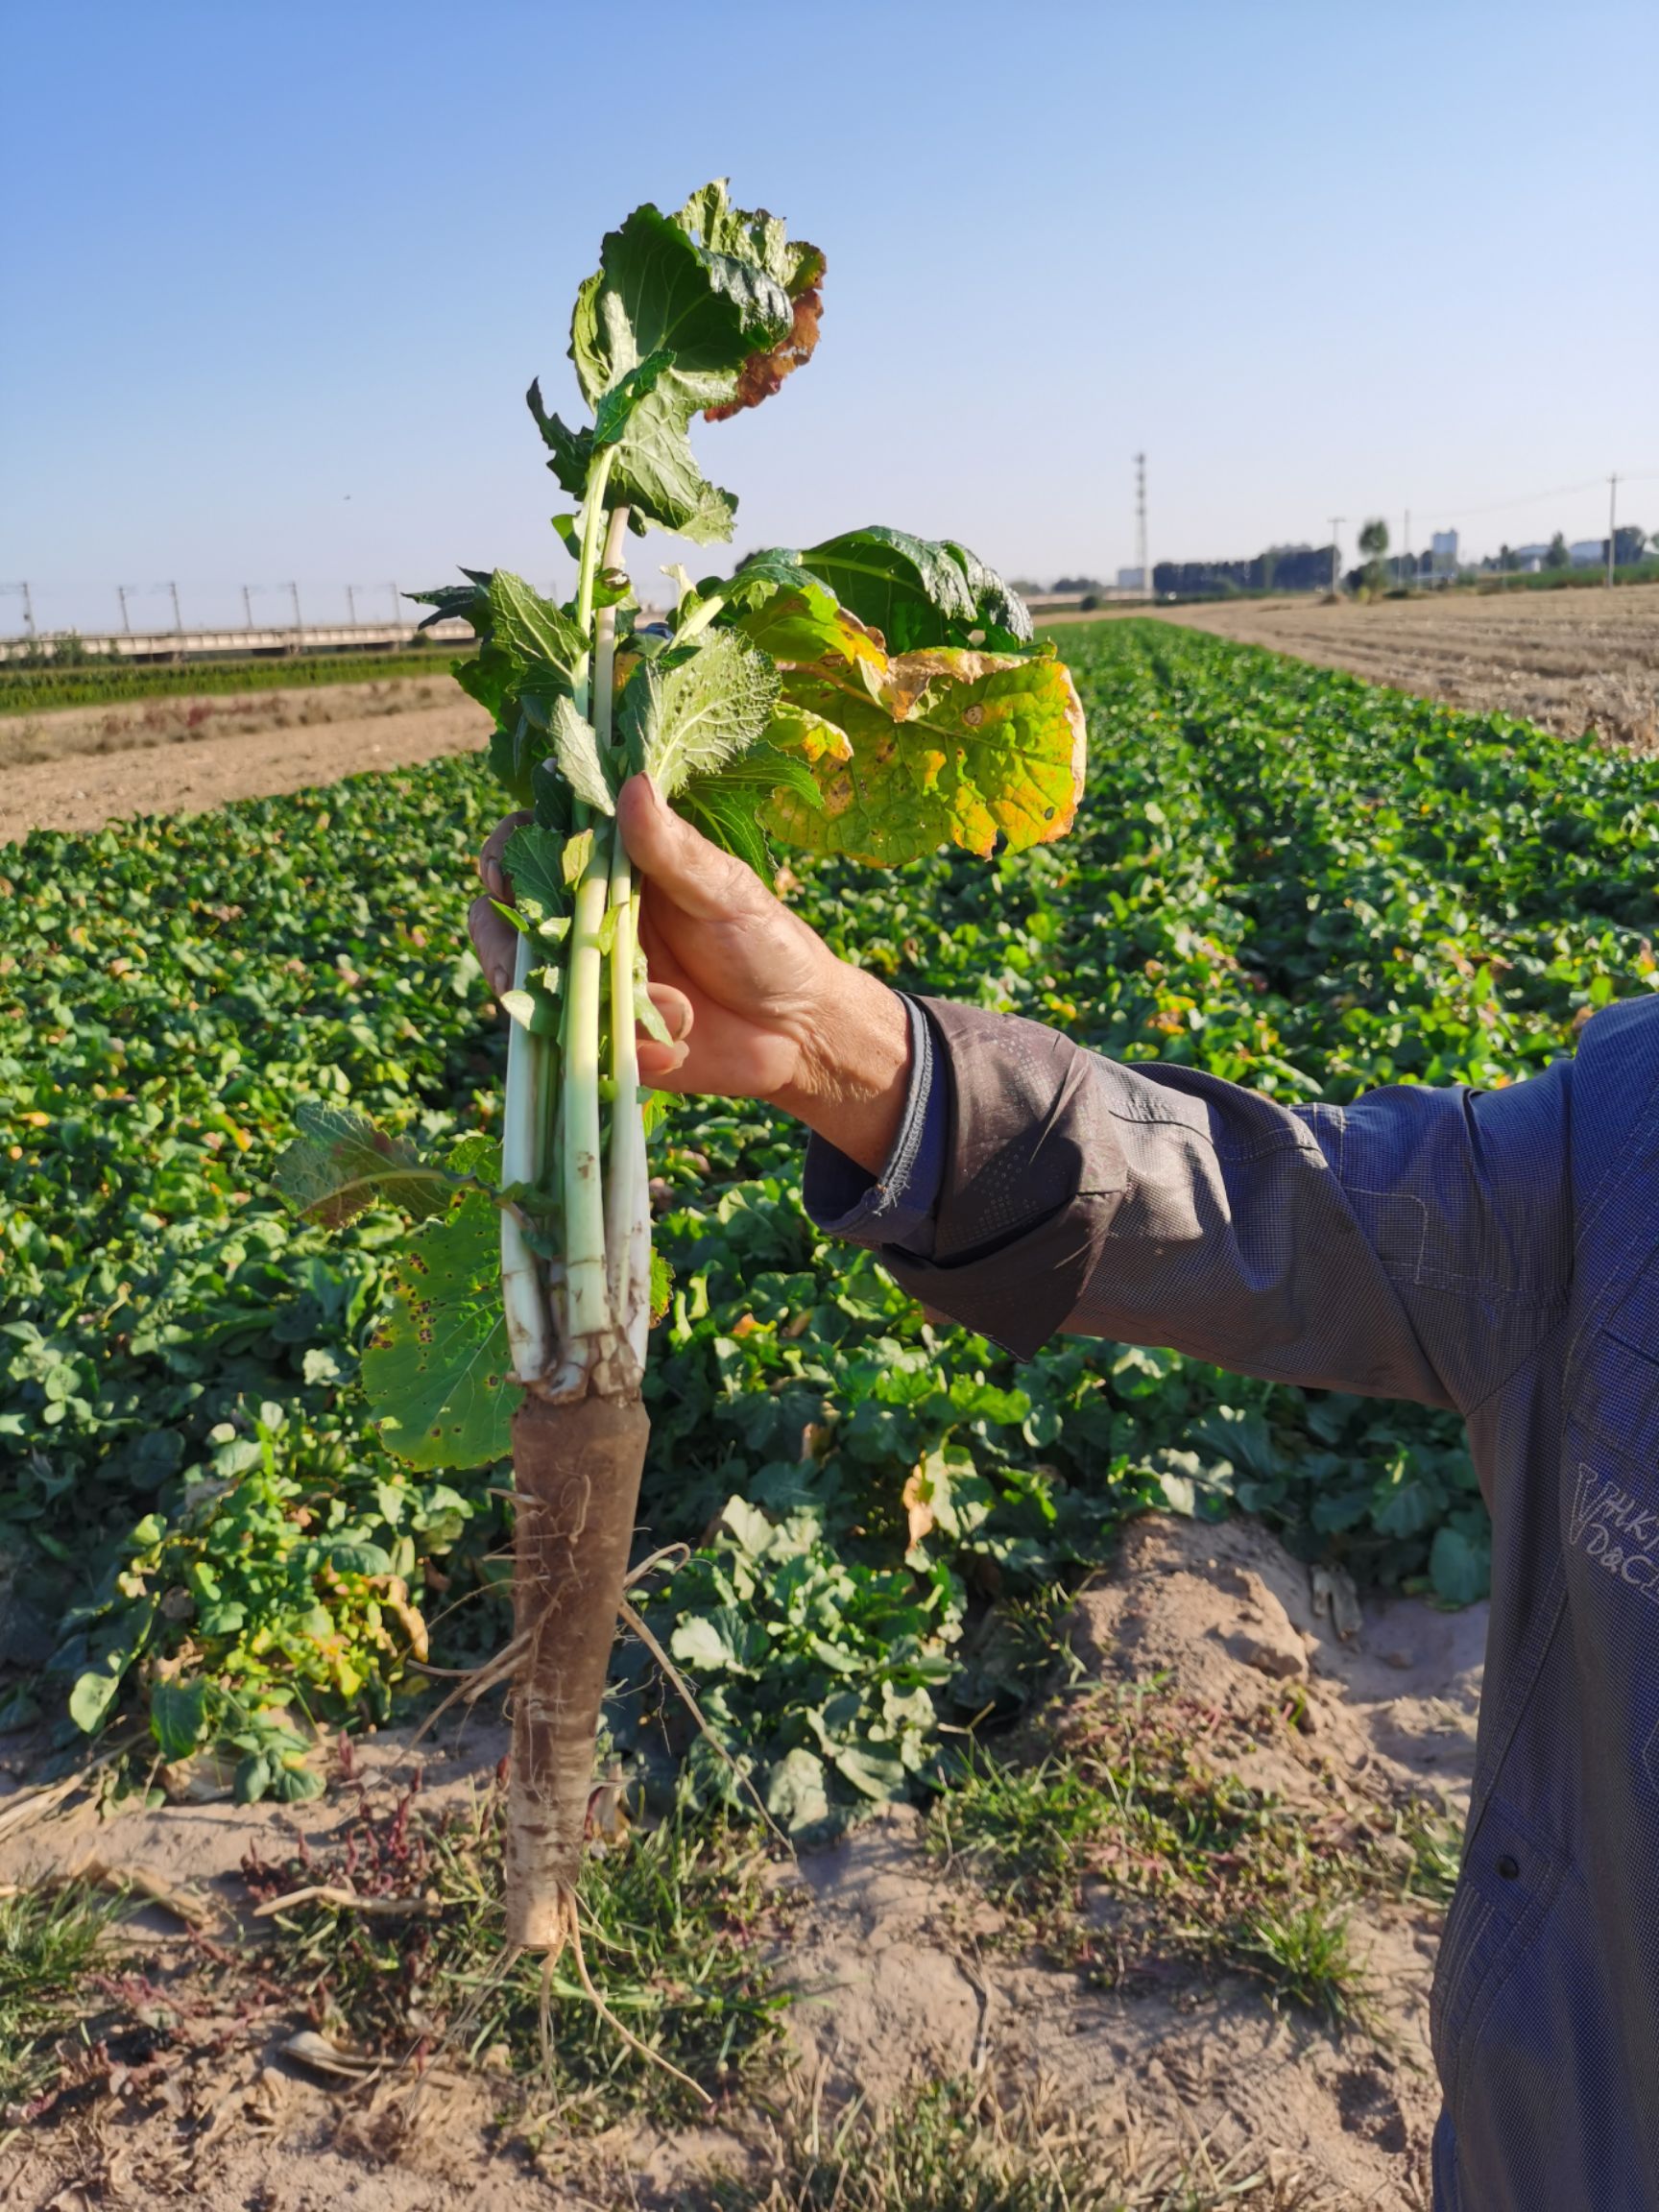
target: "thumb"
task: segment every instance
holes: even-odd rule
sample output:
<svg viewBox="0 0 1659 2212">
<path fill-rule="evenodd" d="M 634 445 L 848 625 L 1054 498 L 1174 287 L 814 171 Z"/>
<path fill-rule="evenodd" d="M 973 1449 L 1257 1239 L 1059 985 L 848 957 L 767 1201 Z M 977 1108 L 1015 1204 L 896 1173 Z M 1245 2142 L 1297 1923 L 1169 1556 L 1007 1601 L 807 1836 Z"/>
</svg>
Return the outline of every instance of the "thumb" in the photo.
<svg viewBox="0 0 1659 2212">
<path fill-rule="evenodd" d="M 616 800 L 616 816 L 631 863 L 685 914 L 695 920 L 711 921 L 738 913 L 755 912 L 771 898 L 751 869 L 713 844 L 669 807 L 650 776 L 639 774 L 628 779 Z"/>
</svg>

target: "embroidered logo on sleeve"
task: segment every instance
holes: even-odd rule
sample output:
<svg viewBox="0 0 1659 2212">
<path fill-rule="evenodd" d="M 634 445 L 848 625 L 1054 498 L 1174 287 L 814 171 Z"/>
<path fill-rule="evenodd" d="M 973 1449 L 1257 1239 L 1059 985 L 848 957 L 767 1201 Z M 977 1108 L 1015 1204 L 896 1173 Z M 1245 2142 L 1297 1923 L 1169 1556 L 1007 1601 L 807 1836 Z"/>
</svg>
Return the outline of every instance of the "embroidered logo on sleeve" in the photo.
<svg viewBox="0 0 1659 2212">
<path fill-rule="evenodd" d="M 1632 1492 L 1581 1462 L 1578 1467 L 1569 1539 L 1602 1570 L 1659 1608 L 1659 1510 L 1644 1504 Z"/>
</svg>

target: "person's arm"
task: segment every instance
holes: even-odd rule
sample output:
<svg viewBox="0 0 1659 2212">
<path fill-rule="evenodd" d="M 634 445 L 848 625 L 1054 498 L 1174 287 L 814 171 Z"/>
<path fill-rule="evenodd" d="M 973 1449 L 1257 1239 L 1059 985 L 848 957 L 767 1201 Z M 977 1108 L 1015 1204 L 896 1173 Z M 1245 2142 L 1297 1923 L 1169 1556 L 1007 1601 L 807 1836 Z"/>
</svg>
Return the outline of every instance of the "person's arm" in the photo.
<svg viewBox="0 0 1659 2212">
<path fill-rule="evenodd" d="M 623 788 L 617 813 L 645 886 L 642 929 L 656 999 L 677 1042 L 640 1041 L 641 1075 L 660 1089 L 767 1099 L 799 1117 L 820 1141 L 807 1156 L 807 1193 L 825 1226 L 878 1247 L 895 1277 L 922 1302 L 1026 1356 L 1063 1328 L 1161 1346 L 1275 1379 L 1471 1408 L 1505 1378 L 1559 1314 L 1570 1268 L 1566 1070 L 1490 1094 L 1408 1088 L 1375 1093 L 1352 1107 L 1293 1108 L 1171 1063 L 1113 1064 L 1035 1022 L 929 1000 L 922 1032 L 912 1005 L 878 979 L 839 958 L 739 861 L 710 846 L 638 777 Z M 484 900 L 471 916 L 479 956 L 497 986 L 511 967 L 511 931 Z M 500 898 L 502 825 L 480 863 L 487 886 Z"/>
<path fill-rule="evenodd" d="M 1172 1348 L 1233 1369 L 1295 1382 L 1471 1409 L 1511 1374 L 1560 1313 L 1572 1267 L 1567 1166 L 1567 1067 L 1501 1092 L 1403 1087 L 1372 1093 L 1352 1106 L 1290 1107 L 1177 1064 L 1117 1065 L 1033 1022 L 927 999 L 948 1135 L 928 1244 L 881 1242 L 884 1263 L 915 1297 L 1026 1357 L 1059 1330 Z"/>
</svg>

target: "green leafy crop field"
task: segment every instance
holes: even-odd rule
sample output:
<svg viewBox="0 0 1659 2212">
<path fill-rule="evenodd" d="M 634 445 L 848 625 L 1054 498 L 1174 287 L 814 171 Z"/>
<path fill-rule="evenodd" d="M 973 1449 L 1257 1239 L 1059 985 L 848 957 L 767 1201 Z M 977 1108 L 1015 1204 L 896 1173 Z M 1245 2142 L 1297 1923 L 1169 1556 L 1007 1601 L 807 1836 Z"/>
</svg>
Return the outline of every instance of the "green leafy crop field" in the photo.
<svg viewBox="0 0 1659 2212">
<path fill-rule="evenodd" d="M 333 1099 L 427 1136 L 489 1125 L 503 1041 L 461 931 L 473 854 L 493 811 L 482 765 L 470 758 L 86 837 L 40 833 L 0 857 L 9 926 L 0 964 L 0 1580 L 14 1674 L 0 1678 L 0 1720 L 60 1714 L 64 1743 L 145 1713 L 164 1754 L 216 1727 L 248 1793 L 306 1794 L 302 1721 L 387 1716 L 435 1664 L 459 1665 L 502 1642 L 503 1513 L 485 1478 L 434 1480 L 400 1469 L 369 1428 L 354 1376 L 384 1297 L 391 1218 L 370 1213 L 342 1235 L 298 1226 L 266 1181 L 302 1097 Z M 650 1368 L 649 1544 L 689 1544 L 688 1561 L 655 1577 L 647 1612 L 779 1815 L 801 1830 L 919 1783 L 935 1760 L 939 1724 L 1016 1703 L 1070 1579 L 1109 1553 L 1116 1526 L 1149 1501 L 1207 1514 L 1238 1503 L 1366 1578 L 1471 1599 L 1485 1587 L 1486 1524 L 1455 1422 L 1432 1412 L 1238 1380 L 1164 1353 L 1061 1338 L 1022 1369 L 973 1335 L 931 1328 L 866 1256 L 825 1245 L 799 1206 L 797 1133 L 764 1110 L 685 1103 L 666 1118 L 654 1163 L 661 1241 L 677 1280 Z M 1568 1048 L 1580 1011 L 1654 985 L 1659 877 L 1659 764 L 1433 706 L 1190 632 L 1125 622 L 1063 638 L 1091 713 L 1091 789 L 1071 838 L 991 866 L 943 855 L 883 877 L 827 864 L 804 870 L 795 903 L 835 943 L 899 982 L 1053 1022 L 1108 1052 L 1188 1061 L 1292 1100 L 1345 1099 L 1381 1081 L 1515 1081 Z M 663 1788 L 685 1745 L 638 1646 L 625 1646 L 608 1717 L 615 1752 Z M 722 1793 L 727 1772 L 699 1743 L 685 1762 L 691 1789 Z"/>
</svg>

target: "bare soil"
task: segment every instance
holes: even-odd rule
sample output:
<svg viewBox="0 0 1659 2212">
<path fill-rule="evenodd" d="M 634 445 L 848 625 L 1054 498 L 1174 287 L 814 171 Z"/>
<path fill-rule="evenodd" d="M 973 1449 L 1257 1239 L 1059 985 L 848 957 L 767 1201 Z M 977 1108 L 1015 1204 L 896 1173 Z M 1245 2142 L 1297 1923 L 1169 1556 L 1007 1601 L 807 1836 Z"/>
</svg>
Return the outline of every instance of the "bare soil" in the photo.
<svg viewBox="0 0 1659 2212">
<path fill-rule="evenodd" d="M 1159 618 L 1271 649 L 1470 709 L 1510 713 L 1575 738 L 1587 733 L 1647 751 L 1659 750 L 1659 584 L 1618 588 L 1430 595 L 1410 599 L 1326 605 L 1308 597 L 1158 609 Z"/>
<path fill-rule="evenodd" d="M 208 810 L 236 799 L 286 793 L 367 770 L 404 766 L 444 755 L 482 749 L 490 728 L 489 714 L 461 693 L 445 674 L 258 693 L 158 700 L 107 708 L 73 708 L 40 715 L 0 719 L 0 844 L 22 838 L 34 828 L 95 830 L 113 817 Z"/>
<path fill-rule="evenodd" d="M 1440 1914 L 1404 1893 L 1361 1910 L 1352 1929 L 1375 1990 L 1371 2027 L 1338 2035 L 1237 1975 L 1167 1974 L 1109 1992 L 1009 1945 L 998 1901 L 926 1852 L 921 1815 L 895 1808 L 778 1875 L 803 1891 L 775 1968 L 796 2000 L 787 2017 L 800 2059 L 793 2092 L 883 2104 L 916 2077 L 994 2076 L 1098 2128 L 1125 2176 L 1186 2159 L 1210 2172 L 1268 2173 L 1298 2206 L 1425 2212 L 1429 2139 L 1438 2100 L 1427 2046 L 1427 2000 Z M 275 2008 L 204 2026 L 202 2062 L 125 2088 L 0 2151 L 0 2204 L 32 2212 L 192 2201 L 204 2211 L 505 2212 L 511 2207 L 670 2205 L 711 2161 L 763 2166 L 768 2121 L 734 2111 L 704 2129 L 625 2128 L 529 2165 L 493 2131 L 492 2098 L 480 2076 L 439 2066 L 412 2106 L 408 2083 L 326 2081 L 282 2048 L 297 2025 Z M 1414 1600 L 1377 1602 L 1346 1641 L 1315 1610 L 1308 1571 L 1248 1521 L 1213 1527 L 1154 1516 L 1128 1530 L 1118 1569 L 1078 1601 L 1070 1635 L 1089 1679 L 1145 1682 L 1166 1671 L 1171 1689 L 1226 1714 L 1260 1713 L 1264 1696 L 1294 1695 L 1299 1719 L 1238 1759 L 1239 1778 L 1316 1818 L 1335 1804 L 1387 1804 L 1405 1790 L 1466 1808 L 1485 1632 L 1484 1608 L 1448 1615 Z M 9 1835 L 0 1845 L 0 1882 L 32 1882 L 97 1862 L 205 1898 L 227 1940 L 248 1901 L 230 1877 L 251 1843 L 276 1857 L 294 1825 L 319 1842 L 344 1815 L 333 1798 L 292 1811 L 217 1803 L 99 1815 L 88 1804 Z M 502 1753 L 505 1734 L 476 1725 L 436 1756 L 423 1746 L 433 1805 L 475 1788 Z M 407 1758 L 401 1740 L 387 1734 L 358 1754 L 391 1790 Z M 190 1940 L 158 1911 L 145 1939 L 154 1955 Z"/>
</svg>

